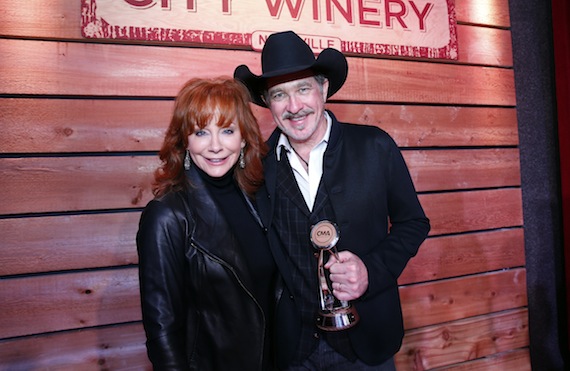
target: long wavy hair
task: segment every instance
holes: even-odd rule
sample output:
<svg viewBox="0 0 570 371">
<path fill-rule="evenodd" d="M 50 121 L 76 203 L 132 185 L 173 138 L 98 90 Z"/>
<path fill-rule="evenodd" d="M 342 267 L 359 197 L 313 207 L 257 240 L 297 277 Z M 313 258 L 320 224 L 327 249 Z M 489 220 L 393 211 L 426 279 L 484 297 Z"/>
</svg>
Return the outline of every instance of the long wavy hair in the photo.
<svg viewBox="0 0 570 371">
<path fill-rule="evenodd" d="M 218 117 L 217 127 L 226 128 L 233 122 L 237 123 L 242 137 L 246 144 L 244 150 L 245 168 L 235 167 L 234 176 L 239 187 L 251 198 L 263 182 L 263 171 L 261 159 L 267 152 L 258 124 L 250 106 L 250 97 L 247 88 L 240 82 L 230 77 L 221 76 L 213 79 L 194 78 L 188 81 L 181 89 L 176 98 L 173 114 L 159 154 L 161 165 L 155 172 L 155 179 L 153 185 L 153 195 L 160 196 L 170 192 L 182 189 L 187 186 L 188 182 L 186 178 L 183 162 L 188 144 L 188 138 L 194 131 L 202 129 L 208 125 L 213 117 Z"/>
</svg>

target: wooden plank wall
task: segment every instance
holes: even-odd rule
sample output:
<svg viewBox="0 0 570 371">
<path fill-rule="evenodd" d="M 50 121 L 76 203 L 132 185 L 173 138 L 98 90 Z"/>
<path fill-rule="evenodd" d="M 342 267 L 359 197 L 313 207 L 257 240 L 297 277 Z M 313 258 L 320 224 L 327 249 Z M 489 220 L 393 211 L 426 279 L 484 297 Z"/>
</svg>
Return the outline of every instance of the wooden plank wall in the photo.
<svg viewBox="0 0 570 371">
<path fill-rule="evenodd" d="M 83 39 L 80 32 L 81 2 L 64 0 L 3 0 L 0 24 L 0 369 L 5 370 L 131 370 L 148 369 L 139 306 L 135 236 L 140 211 L 151 198 L 151 174 L 157 164 L 156 154 L 172 108 L 172 100 L 183 83 L 193 76 L 231 75 L 237 63 L 259 67 L 259 54 L 251 51 L 152 43 Z M 456 0 L 459 52 L 458 61 L 412 60 L 350 56 L 348 81 L 329 106 L 341 120 L 380 126 L 390 133 L 401 147 L 432 225 L 430 236 L 400 278 L 406 333 L 402 349 L 395 358 L 399 370 L 462 370 L 530 369 L 519 156 L 508 0 Z M 268 111 L 255 109 L 266 136 L 273 128 Z"/>
</svg>

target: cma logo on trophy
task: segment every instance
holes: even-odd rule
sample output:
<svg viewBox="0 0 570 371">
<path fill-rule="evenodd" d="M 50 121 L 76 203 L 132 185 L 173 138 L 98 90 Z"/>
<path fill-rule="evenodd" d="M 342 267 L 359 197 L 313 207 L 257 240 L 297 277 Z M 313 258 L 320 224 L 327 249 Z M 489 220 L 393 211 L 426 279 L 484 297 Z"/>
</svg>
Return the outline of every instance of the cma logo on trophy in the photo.
<svg viewBox="0 0 570 371">
<path fill-rule="evenodd" d="M 338 300 L 333 294 L 329 276 L 330 272 L 324 268 L 324 257 L 325 251 L 334 256 L 339 262 L 340 260 L 336 247 L 340 233 L 337 225 L 327 220 L 323 220 L 314 225 L 311 229 L 310 236 L 311 242 L 315 248 L 319 251 L 318 262 L 318 270 L 319 298 L 320 306 L 317 319 L 317 327 L 325 331 L 337 331 L 347 329 L 355 325 L 359 319 L 356 309 L 347 301 Z"/>
</svg>

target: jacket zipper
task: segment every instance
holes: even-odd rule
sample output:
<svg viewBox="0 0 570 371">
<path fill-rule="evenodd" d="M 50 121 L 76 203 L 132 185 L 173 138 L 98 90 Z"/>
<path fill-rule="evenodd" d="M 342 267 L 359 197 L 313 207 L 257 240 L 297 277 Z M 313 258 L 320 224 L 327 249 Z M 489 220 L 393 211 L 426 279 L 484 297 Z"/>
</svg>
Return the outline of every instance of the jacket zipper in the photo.
<svg viewBox="0 0 570 371">
<path fill-rule="evenodd" d="M 198 246 L 198 245 L 191 241 L 190 246 L 201 252 L 211 260 L 216 262 L 221 265 L 227 268 L 232 274 L 238 283 L 253 301 L 262 315 L 263 322 L 262 343 L 263 347 L 265 344 L 265 331 L 267 322 L 263 311 L 260 305 L 256 299 L 251 292 L 250 292 L 236 273 L 232 266 L 223 260 L 216 256 L 211 254 L 204 249 Z M 261 357 L 258 361 L 259 367 L 260 370 L 262 367 L 262 361 L 264 352 L 261 352 Z"/>
</svg>

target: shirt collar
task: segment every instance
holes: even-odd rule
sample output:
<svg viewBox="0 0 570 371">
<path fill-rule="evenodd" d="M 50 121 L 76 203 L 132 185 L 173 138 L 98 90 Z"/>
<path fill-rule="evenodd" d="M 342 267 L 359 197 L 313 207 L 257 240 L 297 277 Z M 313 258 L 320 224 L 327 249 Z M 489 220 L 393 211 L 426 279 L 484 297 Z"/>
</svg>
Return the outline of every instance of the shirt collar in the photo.
<svg viewBox="0 0 570 371">
<path fill-rule="evenodd" d="M 281 160 L 281 148 L 285 148 L 288 153 L 292 152 L 291 144 L 285 134 L 281 133 L 276 147 L 280 150 L 276 151 L 277 158 L 277 162 Z M 332 125 L 332 120 L 330 116 L 327 111 L 324 111 L 324 115 L 326 119 L 327 123 L 327 128 L 323 137 L 321 141 L 315 147 L 319 145 L 324 142 L 324 143 L 328 143 L 330 136 Z"/>
</svg>

